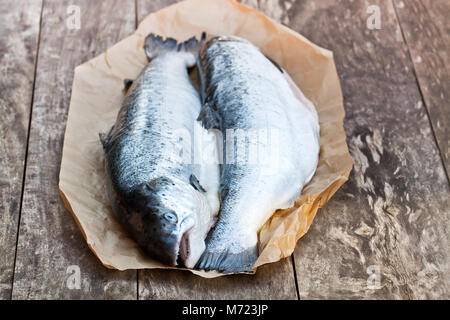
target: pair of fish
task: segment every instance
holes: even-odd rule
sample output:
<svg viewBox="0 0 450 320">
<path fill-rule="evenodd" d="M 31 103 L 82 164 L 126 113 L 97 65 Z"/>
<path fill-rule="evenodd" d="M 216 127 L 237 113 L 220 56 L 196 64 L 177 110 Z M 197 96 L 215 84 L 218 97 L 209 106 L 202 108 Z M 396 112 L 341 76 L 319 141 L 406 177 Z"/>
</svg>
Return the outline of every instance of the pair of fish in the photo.
<svg viewBox="0 0 450 320">
<path fill-rule="evenodd" d="M 314 108 L 283 70 L 246 40 L 231 36 L 217 36 L 205 41 L 204 34 L 199 42 L 194 37 L 179 45 L 174 39 L 150 35 L 145 40 L 146 54 L 151 61 L 129 88 L 115 124 L 102 140 L 104 149 L 108 191 L 113 210 L 119 220 L 148 254 L 169 265 L 219 271 L 225 273 L 251 271 L 258 257 L 258 230 L 276 210 L 291 207 L 299 196 L 303 187 L 312 177 L 317 166 L 319 149 L 319 129 L 318 118 Z M 193 154 L 204 152 L 195 140 L 206 138 L 213 142 L 216 163 L 204 164 L 192 161 Z M 196 65 L 198 69 L 201 86 L 200 95 L 189 80 L 188 68 Z"/>
</svg>

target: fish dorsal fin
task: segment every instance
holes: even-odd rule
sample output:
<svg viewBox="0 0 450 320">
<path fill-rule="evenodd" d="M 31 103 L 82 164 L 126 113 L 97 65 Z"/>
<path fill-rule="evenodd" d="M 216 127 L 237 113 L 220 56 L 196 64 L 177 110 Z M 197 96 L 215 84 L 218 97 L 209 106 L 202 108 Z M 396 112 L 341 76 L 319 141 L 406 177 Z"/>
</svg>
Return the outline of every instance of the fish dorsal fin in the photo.
<svg viewBox="0 0 450 320">
<path fill-rule="evenodd" d="M 191 174 L 189 178 L 189 181 L 192 186 L 198 191 L 205 193 L 206 191 L 201 185 L 199 181 L 195 175 L 193 174 Z"/>
</svg>

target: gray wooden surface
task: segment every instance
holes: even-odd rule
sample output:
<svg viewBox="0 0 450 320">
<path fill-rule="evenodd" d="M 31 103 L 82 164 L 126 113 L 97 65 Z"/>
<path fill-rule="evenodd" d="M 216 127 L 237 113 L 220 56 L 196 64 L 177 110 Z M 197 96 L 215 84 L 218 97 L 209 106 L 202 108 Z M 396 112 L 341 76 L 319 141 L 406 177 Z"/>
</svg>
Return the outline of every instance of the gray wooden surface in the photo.
<svg viewBox="0 0 450 320">
<path fill-rule="evenodd" d="M 177 1 L 115 0 L 101 1 L 11 0 L 0 3 L 0 130 L 2 137 L 0 145 L 0 246 L 4 249 L 0 258 L 0 299 L 231 299 L 448 299 L 450 282 L 449 187 L 448 175 L 449 163 L 449 30 L 450 3 L 446 0 L 382 1 L 334 1 L 247 0 L 243 2 L 256 8 L 320 45 L 333 51 L 344 94 L 346 112 L 345 129 L 349 146 L 355 165 L 349 180 L 318 214 L 309 232 L 300 241 L 293 257 L 260 268 L 255 276 L 240 275 L 207 280 L 182 271 L 153 270 L 120 272 L 104 268 L 88 248 L 72 217 L 63 206 L 57 187 L 62 145 L 74 67 L 98 54 L 133 32 L 138 22 L 148 14 Z M 81 10 L 80 28 L 71 28 L 70 21 L 74 4 Z M 381 22 L 380 29 L 370 29 L 373 10 L 379 10 Z"/>
<path fill-rule="evenodd" d="M 20 211 L 24 168 L 26 155 L 30 108 L 32 99 L 35 68 L 35 60 L 37 49 L 41 8 L 41 1 L 26 0 L 22 1 L 4 1 L 0 2 L 0 115 L 0 131 L 1 137 L 0 150 L 0 245 L 2 252 L 0 259 L 0 299 L 9 299 L 11 295 L 11 285 L 13 280 L 17 233 Z M 28 7 L 27 11 L 23 13 L 22 7 Z"/>
<path fill-rule="evenodd" d="M 350 150 L 355 163 L 350 179 L 326 206 L 318 216 L 310 231 L 300 243 L 295 254 L 300 294 L 301 298 L 361 298 L 416 299 L 449 297 L 448 286 L 450 278 L 448 271 L 450 241 L 448 223 L 450 219 L 449 185 L 432 132 L 426 110 L 416 81 L 414 69 L 407 46 L 399 29 L 400 25 L 391 2 L 387 1 L 358 1 L 348 5 L 344 19 L 336 17 L 330 20 L 333 12 L 338 12 L 348 1 L 321 1 L 321 9 L 308 17 L 302 7 L 290 17 L 290 25 L 318 44 L 334 51 L 343 90 L 346 109 L 345 127 Z M 378 5 L 381 10 L 381 29 L 372 31 L 365 28 L 368 14 L 364 14 L 368 5 Z M 380 270 L 380 284 L 375 286 L 368 282 L 369 272 Z M 449 107 L 442 105 L 442 110 Z"/>
<path fill-rule="evenodd" d="M 74 220 L 65 208 L 58 191 L 58 178 L 65 124 L 70 98 L 70 90 L 75 66 L 99 54 L 118 41 L 133 32 L 135 26 L 134 19 L 134 1 L 115 0 L 106 2 L 85 0 L 76 2 L 81 9 L 80 29 L 71 29 L 67 27 L 67 8 L 74 1 L 44 1 L 37 63 L 31 126 L 29 136 L 28 154 L 17 250 L 12 297 L 13 299 L 116 298 L 126 298 L 131 299 L 136 297 L 136 271 L 116 272 L 104 268 L 88 248 Z M 80 275 L 80 284 L 72 283 L 70 277 L 77 271 Z"/>
<path fill-rule="evenodd" d="M 394 2 L 397 14 L 400 21 L 404 38 L 409 48 L 410 57 L 413 62 L 417 79 L 429 116 L 437 143 L 438 143 L 447 172 L 447 176 L 450 169 L 450 134 L 449 130 L 450 122 L 449 112 L 450 90 L 450 6 L 448 0 L 417 0 L 401 1 L 395 0 Z"/>
</svg>

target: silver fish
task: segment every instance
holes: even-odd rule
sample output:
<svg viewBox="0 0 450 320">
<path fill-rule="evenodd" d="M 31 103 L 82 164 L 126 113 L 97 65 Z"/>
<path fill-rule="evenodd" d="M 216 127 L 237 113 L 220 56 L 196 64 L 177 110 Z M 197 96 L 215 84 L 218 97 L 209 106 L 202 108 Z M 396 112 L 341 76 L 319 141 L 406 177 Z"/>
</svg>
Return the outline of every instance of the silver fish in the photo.
<svg viewBox="0 0 450 320">
<path fill-rule="evenodd" d="M 221 207 L 217 223 L 208 236 L 206 249 L 195 267 L 200 269 L 217 270 L 225 273 L 251 271 L 254 264 L 258 257 L 258 230 L 277 209 L 283 209 L 291 207 L 299 196 L 303 187 L 312 177 L 317 167 L 319 150 L 319 131 L 318 116 L 311 102 L 305 98 L 299 89 L 294 88 L 288 75 L 278 66 L 262 54 L 255 46 L 241 38 L 229 36 L 212 37 L 200 50 L 199 68 L 202 85 L 203 107 L 199 117 L 206 129 L 217 129 L 222 135 L 224 162 L 221 167 L 220 188 Z M 249 161 L 255 157 L 249 150 L 257 150 L 257 161 Z M 243 143 L 239 150 L 239 144 L 235 140 Z M 263 160 L 268 155 L 269 161 Z"/>
<path fill-rule="evenodd" d="M 104 150 L 108 192 L 113 209 L 118 219 L 143 249 L 154 258 L 169 265 L 193 267 L 205 248 L 205 237 L 210 229 L 219 206 L 218 195 L 214 193 L 215 180 L 218 186 L 218 170 L 216 179 L 213 170 L 206 171 L 191 162 L 192 139 L 196 133 L 196 120 L 201 108 L 199 94 L 189 80 L 188 68 L 195 65 L 200 43 L 194 37 L 181 44 L 170 38 L 164 39 L 150 34 L 145 41 L 146 54 L 151 61 L 132 84 L 127 80 L 129 87 L 116 121 L 108 134 L 102 138 Z"/>
</svg>

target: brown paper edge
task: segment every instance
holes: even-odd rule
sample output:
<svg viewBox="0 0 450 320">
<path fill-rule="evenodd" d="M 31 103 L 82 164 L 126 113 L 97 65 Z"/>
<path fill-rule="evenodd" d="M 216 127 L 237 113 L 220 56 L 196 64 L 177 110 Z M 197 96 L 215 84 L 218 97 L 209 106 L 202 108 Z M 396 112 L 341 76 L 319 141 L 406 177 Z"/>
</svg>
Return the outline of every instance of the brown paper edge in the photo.
<svg viewBox="0 0 450 320">
<path fill-rule="evenodd" d="M 253 271 L 245 274 L 255 274 L 256 268 L 264 264 L 275 262 L 291 255 L 295 249 L 297 241 L 307 232 L 319 208 L 323 207 L 331 197 L 348 179 L 353 163 L 345 142 L 345 151 L 348 162 L 343 174 L 332 181 L 325 190 L 317 194 L 308 194 L 299 199 L 296 206 L 282 213 L 276 212 L 266 223 L 261 229 L 265 229 L 273 223 L 275 219 L 281 219 L 295 215 L 299 216 L 304 215 L 304 211 L 309 208 L 307 228 L 298 228 L 296 235 L 290 238 L 288 246 L 280 251 L 280 255 L 276 258 L 270 257 L 268 258 L 264 256 L 265 250 L 275 245 L 277 241 L 268 241 L 260 252 L 260 256 L 255 264 Z M 312 47 L 327 58 L 331 58 L 331 67 L 335 75 L 340 94 L 339 101 L 335 107 L 342 109 L 342 118 L 337 120 L 343 134 L 343 121 L 345 113 L 343 102 L 342 92 L 332 56 L 332 52 L 316 45 L 294 31 L 277 23 L 257 10 L 231 0 L 209 0 L 233 5 L 237 8 L 244 8 L 261 19 L 269 22 L 298 39 L 302 42 Z M 89 238 L 64 191 L 64 185 L 60 179 L 59 188 L 60 193 L 66 208 L 70 211 L 82 233 L 90 249 L 99 259 L 104 266 L 111 269 L 126 270 L 132 268 L 120 268 L 105 261 L 104 257 L 98 254 L 94 246 L 90 243 Z M 155 266 L 136 266 L 135 269 L 152 268 L 166 269 L 185 270 L 206 278 L 212 278 L 225 275 L 217 272 L 211 271 L 194 270 L 190 269 L 157 265 Z M 152 16 L 170 8 L 172 9 L 190 0 L 174 4 L 159 11 L 151 14 L 143 20 L 134 34 L 123 40 L 136 36 L 140 37 L 139 33 L 142 25 Z M 199 0 L 191 0 L 192 3 Z M 62 174 L 64 172 L 60 171 L 60 178 Z"/>
</svg>

